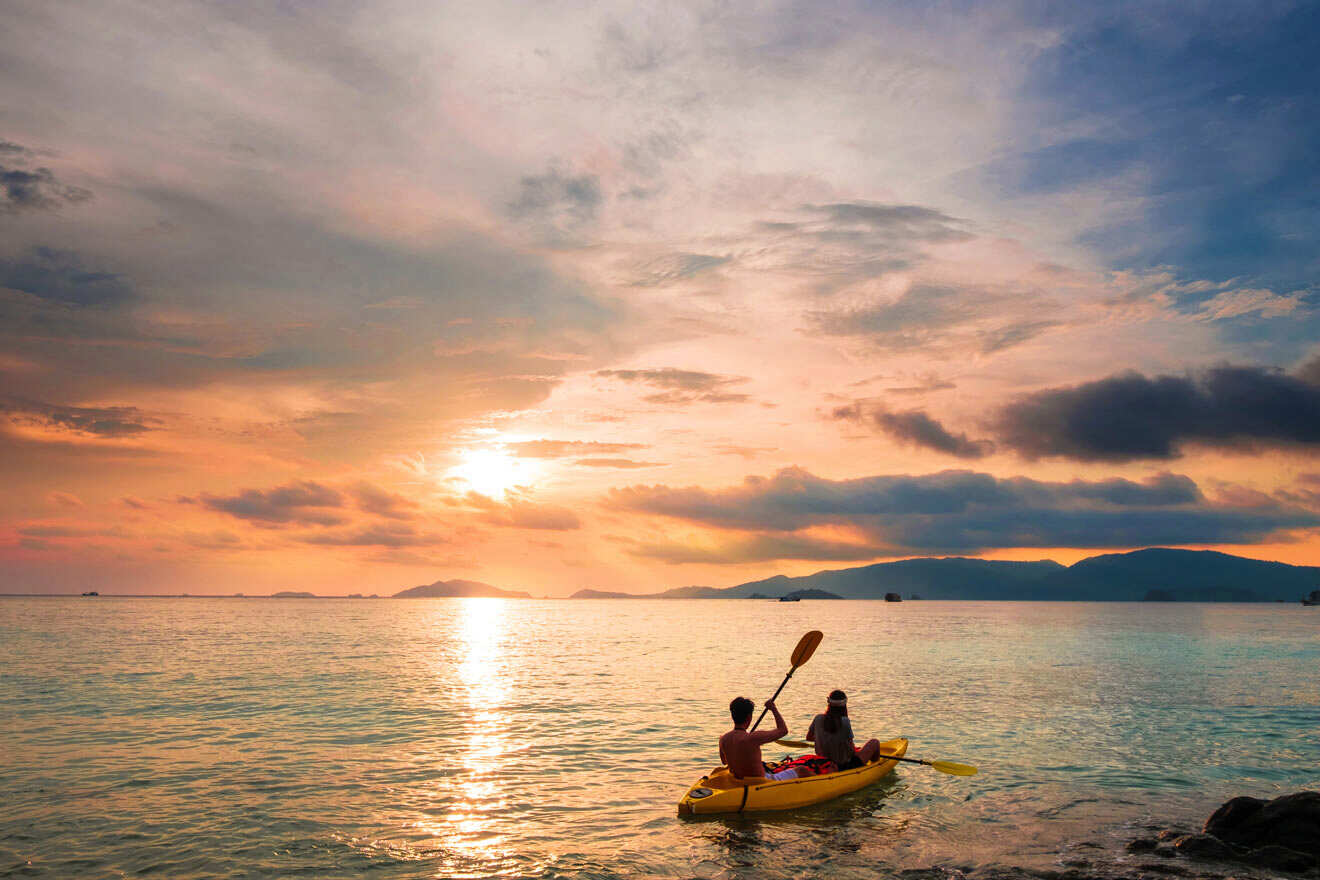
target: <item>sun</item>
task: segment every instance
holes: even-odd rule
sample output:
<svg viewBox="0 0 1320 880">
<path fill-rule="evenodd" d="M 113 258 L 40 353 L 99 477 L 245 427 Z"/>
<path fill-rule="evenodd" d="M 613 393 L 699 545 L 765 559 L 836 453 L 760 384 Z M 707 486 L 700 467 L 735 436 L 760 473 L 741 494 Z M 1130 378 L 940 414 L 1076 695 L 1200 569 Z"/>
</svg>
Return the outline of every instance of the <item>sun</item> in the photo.
<svg viewBox="0 0 1320 880">
<path fill-rule="evenodd" d="M 496 449 L 471 449 L 461 452 L 462 462 L 449 470 L 448 475 L 463 481 L 474 491 L 491 498 L 501 498 L 512 488 L 529 483 L 534 475 L 529 463 Z"/>
</svg>

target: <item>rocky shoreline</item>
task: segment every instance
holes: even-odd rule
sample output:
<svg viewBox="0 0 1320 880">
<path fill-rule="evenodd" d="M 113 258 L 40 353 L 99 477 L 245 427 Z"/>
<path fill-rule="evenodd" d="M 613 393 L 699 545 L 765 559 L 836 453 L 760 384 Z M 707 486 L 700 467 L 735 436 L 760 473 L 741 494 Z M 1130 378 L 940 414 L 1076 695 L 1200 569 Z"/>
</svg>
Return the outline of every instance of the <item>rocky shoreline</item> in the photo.
<svg viewBox="0 0 1320 880">
<path fill-rule="evenodd" d="M 1270 878 L 1283 877 L 1320 878 L 1320 792 L 1303 791 L 1266 801 L 1250 797 L 1237 797 L 1225 803 L 1207 819 L 1200 831 L 1177 827 L 1145 826 L 1146 834 L 1133 839 L 1125 846 L 1126 855 L 1114 858 L 1096 844 L 1094 856 L 1082 855 L 1083 846 L 1070 851 L 1059 860 L 1060 870 L 993 865 L 974 867 L 942 866 L 901 871 L 898 876 L 904 880 L 1174 880 L 1228 880 L 1232 878 Z"/>
</svg>

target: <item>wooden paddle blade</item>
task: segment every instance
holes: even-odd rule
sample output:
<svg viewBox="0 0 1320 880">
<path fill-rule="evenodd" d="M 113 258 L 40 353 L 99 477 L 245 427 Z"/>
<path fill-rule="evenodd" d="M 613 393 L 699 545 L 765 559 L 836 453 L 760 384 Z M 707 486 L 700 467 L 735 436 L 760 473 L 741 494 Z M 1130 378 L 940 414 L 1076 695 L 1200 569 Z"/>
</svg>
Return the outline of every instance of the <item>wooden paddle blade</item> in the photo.
<svg viewBox="0 0 1320 880">
<path fill-rule="evenodd" d="M 791 658 L 791 667 L 795 669 L 805 664 L 811 657 L 823 638 L 823 633 L 819 631 L 810 631 L 802 637 L 793 652 Z"/>
<path fill-rule="evenodd" d="M 785 739 L 775 740 L 776 744 L 790 748 L 797 748 L 802 749 L 815 748 L 814 744 L 809 742 Z"/>
<path fill-rule="evenodd" d="M 939 771 L 952 775 L 965 776 L 969 776 L 976 775 L 979 771 L 975 766 L 945 761 L 931 761 L 928 765 Z"/>
</svg>

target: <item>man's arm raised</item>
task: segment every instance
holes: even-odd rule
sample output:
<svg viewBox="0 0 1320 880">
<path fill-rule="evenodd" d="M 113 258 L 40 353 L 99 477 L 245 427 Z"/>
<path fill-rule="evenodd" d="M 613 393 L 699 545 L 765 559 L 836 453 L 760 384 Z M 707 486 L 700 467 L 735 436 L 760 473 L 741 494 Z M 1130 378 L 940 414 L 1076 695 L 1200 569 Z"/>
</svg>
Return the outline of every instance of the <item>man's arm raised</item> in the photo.
<svg viewBox="0 0 1320 880">
<path fill-rule="evenodd" d="M 773 714 L 777 727 L 772 731 L 751 732 L 749 735 L 759 744 L 770 743 L 787 735 L 788 729 L 783 717 L 773 700 L 768 700 L 765 705 Z"/>
</svg>

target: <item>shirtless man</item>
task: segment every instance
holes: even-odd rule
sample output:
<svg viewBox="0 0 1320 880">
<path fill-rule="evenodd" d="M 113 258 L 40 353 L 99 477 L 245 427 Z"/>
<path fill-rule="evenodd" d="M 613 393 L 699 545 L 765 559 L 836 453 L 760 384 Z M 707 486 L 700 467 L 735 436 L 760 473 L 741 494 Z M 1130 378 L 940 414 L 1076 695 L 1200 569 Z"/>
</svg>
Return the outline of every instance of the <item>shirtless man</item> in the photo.
<svg viewBox="0 0 1320 880">
<path fill-rule="evenodd" d="M 721 759 L 735 776 L 741 778 L 766 778 L 775 780 L 790 779 L 812 774 L 807 769 L 800 773 L 799 768 L 793 767 L 767 776 L 762 762 L 761 746 L 786 736 L 789 730 L 773 700 L 766 701 L 765 706 L 773 714 L 776 725 L 774 731 L 748 731 L 754 709 L 752 701 L 743 697 L 737 697 L 729 704 L 734 727 L 720 737 L 719 750 Z"/>
</svg>

